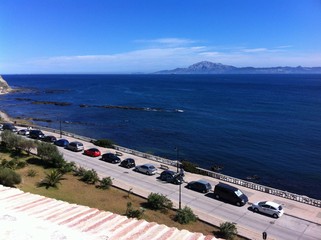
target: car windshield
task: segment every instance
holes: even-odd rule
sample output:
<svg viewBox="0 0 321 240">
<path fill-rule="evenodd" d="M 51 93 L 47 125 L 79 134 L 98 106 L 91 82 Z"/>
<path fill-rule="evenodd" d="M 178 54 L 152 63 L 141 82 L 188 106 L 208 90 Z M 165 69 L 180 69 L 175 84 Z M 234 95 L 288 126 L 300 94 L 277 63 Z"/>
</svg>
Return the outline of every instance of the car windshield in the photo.
<svg viewBox="0 0 321 240">
<path fill-rule="evenodd" d="M 239 190 L 237 190 L 236 189 L 235 193 L 239 198 L 243 193 Z"/>
</svg>

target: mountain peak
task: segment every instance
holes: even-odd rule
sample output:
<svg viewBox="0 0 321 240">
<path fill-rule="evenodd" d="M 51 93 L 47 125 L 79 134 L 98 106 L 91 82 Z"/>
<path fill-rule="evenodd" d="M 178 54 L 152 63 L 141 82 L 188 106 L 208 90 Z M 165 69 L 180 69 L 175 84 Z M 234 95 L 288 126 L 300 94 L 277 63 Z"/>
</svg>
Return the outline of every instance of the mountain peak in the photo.
<svg viewBox="0 0 321 240">
<path fill-rule="evenodd" d="M 208 61 L 202 61 L 189 66 L 189 67 L 185 68 L 178 68 L 171 70 L 164 70 L 155 73 L 158 74 L 297 74 L 308 73 L 321 74 L 321 67 L 304 67 L 300 66 L 296 67 L 270 67 L 266 68 L 244 67 L 239 68 L 232 66 L 219 63 L 215 63 Z"/>
</svg>

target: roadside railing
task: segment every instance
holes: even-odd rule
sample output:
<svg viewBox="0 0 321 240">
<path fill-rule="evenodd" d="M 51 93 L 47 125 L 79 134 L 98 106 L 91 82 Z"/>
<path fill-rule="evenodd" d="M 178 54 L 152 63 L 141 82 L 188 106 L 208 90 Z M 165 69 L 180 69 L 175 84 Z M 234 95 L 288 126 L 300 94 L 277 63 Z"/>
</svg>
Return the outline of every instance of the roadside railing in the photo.
<svg viewBox="0 0 321 240">
<path fill-rule="evenodd" d="M 277 189 L 255 183 L 240 179 L 215 172 L 205 169 L 197 167 L 199 174 L 211 177 L 223 181 L 252 189 L 273 195 L 284 198 L 310 205 L 321 208 L 321 200 L 314 199 L 307 196 L 297 194 Z M 131 149 L 116 145 L 114 144 L 115 150 L 130 154 L 141 157 L 164 164 L 177 167 L 177 161 L 164 158 L 160 157 L 154 155 L 141 152 Z M 90 138 L 71 133 L 50 128 L 38 126 L 39 129 L 63 135 L 79 139 L 84 141 L 91 142 L 95 140 L 95 139 Z"/>
<path fill-rule="evenodd" d="M 145 153 L 130 149 L 116 145 L 114 145 L 115 149 L 119 151 L 123 152 L 148 159 L 154 161 L 156 161 L 160 163 L 169 165 L 173 166 L 177 166 L 177 162 L 176 160 L 172 160 L 160 157 Z"/>
<path fill-rule="evenodd" d="M 293 200 L 299 202 L 303 203 L 317 207 L 321 208 L 321 200 L 314 199 L 309 197 L 289 192 L 269 187 L 255 183 L 240 179 L 229 176 L 198 167 L 197 169 L 198 169 L 200 174 L 215 178 L 220 180 L 238 185 L 252 189 L 266 193 L 280 197 Z"/>
</svg>

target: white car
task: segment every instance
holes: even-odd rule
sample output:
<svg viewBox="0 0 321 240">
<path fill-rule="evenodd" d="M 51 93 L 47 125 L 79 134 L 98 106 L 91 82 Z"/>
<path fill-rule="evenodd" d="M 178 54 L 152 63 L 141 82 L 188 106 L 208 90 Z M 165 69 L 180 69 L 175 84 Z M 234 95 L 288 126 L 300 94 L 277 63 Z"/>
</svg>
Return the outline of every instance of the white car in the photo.
<svg viewBox="0 0 321 240">
<path fill-rule="evenodd" d="M 27 129 L 22 129 L 17 132 L 19 135 L 27 135 L 25 136 L 29 135 L 30 131 Z"/>
<path fill-rule="evenodd" d="M 281 205 L 271 201 L 260 201 L 262 202 L 253 203 L 252 205 L 252 209 L 254 212 L 258 212 L 266 214 L 275 217 L 273 218 L 278 218 L 282 216 L 284 213 L 284 211 Z"/>
</svg>

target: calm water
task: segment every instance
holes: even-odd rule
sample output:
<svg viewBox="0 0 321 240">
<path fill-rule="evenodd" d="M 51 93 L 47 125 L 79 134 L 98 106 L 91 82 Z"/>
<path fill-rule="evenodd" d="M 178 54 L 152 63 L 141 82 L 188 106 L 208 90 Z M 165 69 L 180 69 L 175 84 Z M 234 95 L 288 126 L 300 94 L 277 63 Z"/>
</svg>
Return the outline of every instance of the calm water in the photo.
<svg viewBox="0 0 321 240">
<path fill-rule="evenodd" d="M 110 138 L 120 145 L 161 156 L 176 159 L 175 147 L 179 147 L 179 158 L 188 160 L 206 168 L 218 163 L 224 166 L 223 173 L 241 178 L 255 174 L 261 177 L 259 183 L 321 199 L 321 75 L 5 75 L 4 77 L 11 86 L 19 88 L 27 88 L 28 91 L 1 96 L 0 108 L 15 117 L 38 118 L 53 121 L 49 123 L 39 121 L 37 124 L 59 129 L 59 120 L 63 121 L 62 129 L 68 131 L 94 138 Z M 68 102 L 69 106 L 61 106 L 38 104 L 32 104 L 32 101 Z M 132 107 L 130 109 L 101 108 L 106 105 Z M 88 107 L 80 107 L 81 103 Z"/>
</svg>

